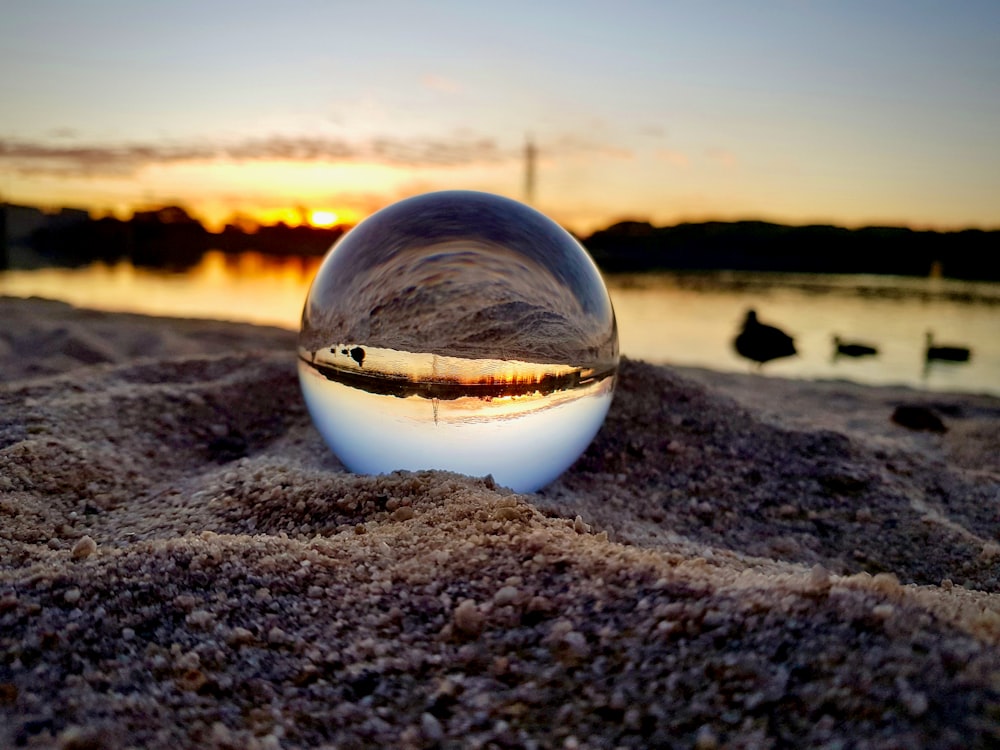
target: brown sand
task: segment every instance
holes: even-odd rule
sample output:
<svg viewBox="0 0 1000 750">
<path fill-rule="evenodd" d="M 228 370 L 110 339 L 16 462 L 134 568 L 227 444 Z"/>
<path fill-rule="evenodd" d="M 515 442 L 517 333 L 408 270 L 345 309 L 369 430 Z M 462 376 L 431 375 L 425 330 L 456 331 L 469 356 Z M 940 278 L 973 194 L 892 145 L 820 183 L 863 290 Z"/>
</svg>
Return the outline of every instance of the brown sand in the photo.
<svg viewBox="0 0 1000 750">
<path fill-rule="evenodd" d="M 481 747 L 985 748 L 1000 744 L 1000 399 L 668 369 L 626 361 L 608 421 L 581 461 L 538 495 L 516 495 L 485 480 L 432 471 L 363 478 L 346 472 L 323 445 L 303 409 L 295 377 L 295 335 L 278 329 L 85 312 L 52 302 L 0 300 L 0 747 L 122 748 Z M 911 431 L 889 420 L 900 403 L 933 408 L 949 429 L 945 434 Z"/>
</svg>

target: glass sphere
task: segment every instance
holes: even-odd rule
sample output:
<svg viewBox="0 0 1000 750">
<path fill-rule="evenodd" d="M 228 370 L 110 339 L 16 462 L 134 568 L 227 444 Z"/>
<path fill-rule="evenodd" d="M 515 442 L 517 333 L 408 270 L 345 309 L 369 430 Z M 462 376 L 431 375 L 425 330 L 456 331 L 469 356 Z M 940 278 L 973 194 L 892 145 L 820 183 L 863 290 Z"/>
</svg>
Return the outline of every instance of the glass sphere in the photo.
<svg viewBox="0 0 1000 750">
<path fill-rule="evenodd" d="M 617 330 L 613 307 L 599 271 L 582 246 L 556 223 L 526 205 L 496 195 L 469 191 L 443 191 L 408 198 L 376 212 L 343 236 L 326 255 L 310 288 L 303 311 L 298 354 L 299 377 L 307 408 L 322 437 L 349 470 L 373 475 L 399 469 L 443 469 L 476 476 L 491 474 L 497 482 L 520 492 L 534 491 L 553 480 L 574 462 L 598 431 L 611 403 L 619 359 Z"/>
</svg>

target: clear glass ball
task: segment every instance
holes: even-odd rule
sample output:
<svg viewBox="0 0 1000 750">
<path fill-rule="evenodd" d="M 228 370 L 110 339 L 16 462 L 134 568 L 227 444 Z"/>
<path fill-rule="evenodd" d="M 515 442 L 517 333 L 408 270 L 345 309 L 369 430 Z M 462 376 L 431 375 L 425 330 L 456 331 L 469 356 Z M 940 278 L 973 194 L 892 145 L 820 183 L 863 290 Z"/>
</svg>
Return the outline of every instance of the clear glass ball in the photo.
<svg viewBox="0 0 1000 750">
<path fill-rule="evenodd" d="M 617 329 L 611 301 L 597 267 L 581 245 L 556 223 L 524 204 L 492 194 L 468 191 L 443 191 L 408 198 L 376 212 L 343 236 L 324 258 L 305 301 L 299 342 L 299 377 L 307 408 L 322 437 L 349 470 L 372 475 L 396 470 L 443 469 L 476 476 L 492 475 L 496 482 L 520 492 L 534 491 L 552 481 L 575 461 L 597 433 L 611 403 L 619 360 Z"/>
</svg>

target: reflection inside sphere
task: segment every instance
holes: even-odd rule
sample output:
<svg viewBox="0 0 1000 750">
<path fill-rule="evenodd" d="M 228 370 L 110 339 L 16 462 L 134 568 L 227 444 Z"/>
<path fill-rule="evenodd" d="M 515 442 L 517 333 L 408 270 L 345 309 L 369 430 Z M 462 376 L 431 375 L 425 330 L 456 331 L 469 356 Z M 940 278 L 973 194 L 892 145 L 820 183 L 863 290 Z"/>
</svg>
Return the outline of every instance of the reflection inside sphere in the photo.
<svg viewBox="0 0 1000 750">
<path fill-rule="evenodd" d="M 299 375 L 307 407 L 321 435 L 348 468 L 368 474 L 401 469 L 441 468 L 474 475 L 492 474 L 496 481 L 519 491 L 533 491 L 555 478 L 577 458 L 597 432 L 610 405 L 619 360 L 615 316 L 603 280 L 589 256 L 571 235 L 540 213 L 515 201 L 484 193 L 451 190 L 403 200 L 374 214 L 345 235 L 323 260 L 305 303 L 299 342 Z"/>
</svg>

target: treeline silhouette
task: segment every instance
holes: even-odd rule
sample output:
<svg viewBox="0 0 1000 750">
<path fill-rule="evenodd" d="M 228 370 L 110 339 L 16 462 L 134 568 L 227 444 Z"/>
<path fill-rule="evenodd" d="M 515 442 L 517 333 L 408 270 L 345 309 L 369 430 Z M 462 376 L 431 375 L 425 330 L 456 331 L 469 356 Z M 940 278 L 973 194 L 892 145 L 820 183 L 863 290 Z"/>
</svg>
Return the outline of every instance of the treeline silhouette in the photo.
<svg viewBox="0 0 1000 750">
<path fill-rule="evenodd" d="M 663 269 L 680 270 L 736 270 L 820 273 L 853 273 L 925 276 L 939 271 L 951 278 L 1000 281 L 1000 231 L 965 230 L 944 232 L 893 227 L 870 227 L 851 229 L 824 225 L 792 226 L 756 221 L 687 223 L 659 228 L 645 222 L 630 221 L 619 223 L 591 235 L 584 243 L 600 267 L 611 272 Z"/>
<path fill-rule="evenodd" d="M 74 221 L 48 221 L 32 232 L 25 243 L 38 256 L 34 262 L 63 266 L 77 266 L 96 261 L 113 262 L 129 259 L 135 266 L 182 270 L 195 266 L 208 249 L 232 253 L 255 251 L 271 255 L 314 256 L 323 255 L 347 229 L 341 226 L 325 228 L 279 224 L 247 227 L 234 224 L 226 225 L 220 233 L 211 232 L 179 206 L 167 206 L 153 210 L 137 212 L 128 220 L 107 217 Z"/>
<path fill-rule="evenodd" d="M 1000 231 L 969 230 L 944 232 L 893 227 L 844 228 L 824 225 L 792 226 L 759 221 L 685 223 L 660 228 L 639 220 L 616 223 L 581 240 L 599 266 L 605 272 L 637 272 L 653 270 L 727 270 L 885 274 L 921 276 L 939 272 L 951 278 L 1000 281 Z M 183 270 L 195 264 L 208 249 L 234 253 L 252 250 L 272 255 L 315 256 L 323 255 L 348 228 L 277 225 L 253 227 L 231 224 L 214 234 L 179 206 L 167 206 L 137 213 L 129 219 L 83 217 L 73 221 L 44 221 L 20 242 L 36 253 L 35 264 L 77 266 L 98 260 L 109 262 L 128 260 L 138 266 Z M 6 245 L 0 255 L 0 267 L 14 262 Z"/>
</svg>

